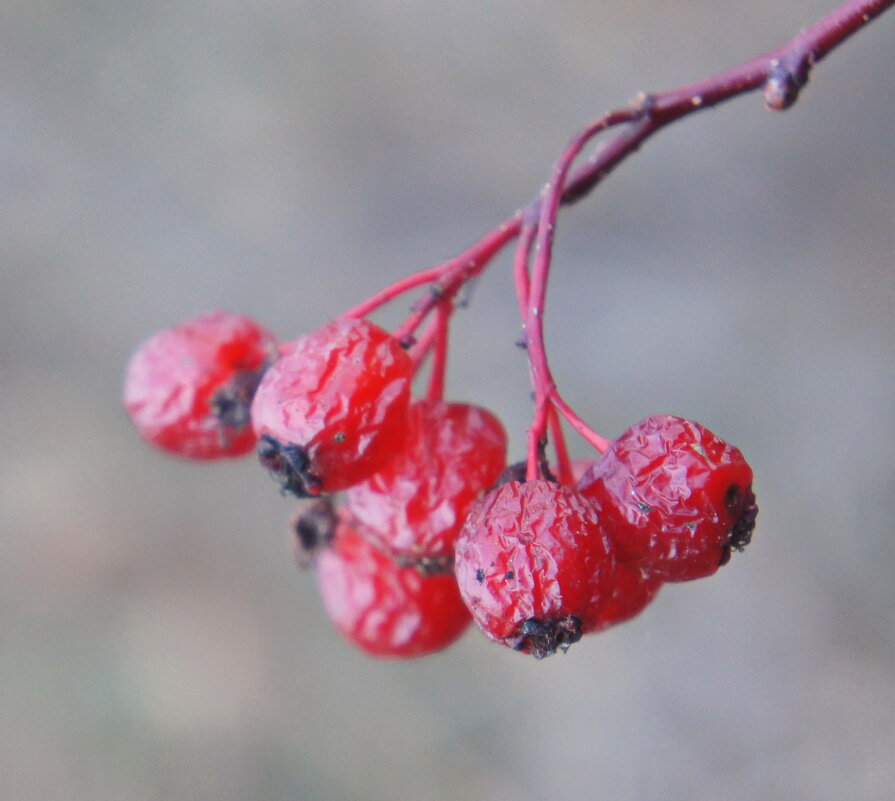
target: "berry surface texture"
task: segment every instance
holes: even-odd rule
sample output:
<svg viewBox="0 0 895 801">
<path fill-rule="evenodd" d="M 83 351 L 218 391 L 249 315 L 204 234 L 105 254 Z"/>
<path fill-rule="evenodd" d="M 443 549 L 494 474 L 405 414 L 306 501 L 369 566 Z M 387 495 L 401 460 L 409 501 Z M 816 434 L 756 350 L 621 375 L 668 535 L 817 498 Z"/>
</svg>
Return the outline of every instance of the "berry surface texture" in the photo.
<svg viewBox="0 0 895 801">
<path fill-rule="evenodd" d="M 410 399 L 412 361 L 393 336 L 366 320 L 334 320 L 316 331 L 284 346 L 280 359 L 269 370 L 259 386 L 252 407 L 253 428 L 262 441 L 261 462 L 280 478 L 284 488 L 302 496 L 342 490 L 374 474 L 400 449 L 407 430 L 406 412 Z"/>
<path fill-rule="evenodd" d="M 615 562 L 612 545 L 600 527 L 596 508 L 579 493 L 547 480 L 524 482 L 510 481 L 491 492 L 473 509 L 457 541 L 455 570 L 461 593 L 477 624 L 489 639 L 540 658 L 566 648 L 598 624 L 600 611 L 612 594 Z"/>
<path fill-rule="evenodd" d="M 199 460 L 241 456 L 253 449 L 256 439 L 251 426 L 249 409 L 254 391 L 266 366 L 276 358 L 277 343 L 273 335 L 245 315 L 212 311 L 155 334 L 136 351 L 127 368 L 124 389 L 124 405 L 134 425 L 145 440 L 174 455 Z"/>
<path fill-rule="evenodd" d="M 408 434 L 403 450 L 379 472 L 349 489 L 346 498 L 347 508 L 365 528 L 370 539 L 396 559 L 413 563 L 423 562 L 449 564 L 453 556 L 455 540 L 473 502 L 482 493 L 493 485 L 506 465 L 507 436 L 499 420 L 487 410 L 467 404 L 420 400 L 411 405 L 408 415 Z"/>
<path fill-rule="evenodd" d="M 621 560 L 641 567 L 650 575 L 666 581 L 683 581 L 710 575 L 730 559 L 731 550 L 742 550 L 750 541 L 757 511 L 752 485 L 752 471 L 741 452 L 695 422 L 668 415 L 653 415 L 625 431 L 579 481 L 579 491 L 597 505 Z"/>
<path fill-rule="evenodd" d="M 325 610 L 338 631 L 351 643 L 373 656 L 385 658 L 405 658 L 422 656 L 442 650 L 458 638 L 470 624 L 471 618 L 460 597 L 456 583 L 450 574 L 425 576 L 414 568 L 398 566 L 368 542 L 348 520 L 342 520 L 338 525 L 332 544 L 320 554 L 317 566 L 319 586 Z"/>
</svg>

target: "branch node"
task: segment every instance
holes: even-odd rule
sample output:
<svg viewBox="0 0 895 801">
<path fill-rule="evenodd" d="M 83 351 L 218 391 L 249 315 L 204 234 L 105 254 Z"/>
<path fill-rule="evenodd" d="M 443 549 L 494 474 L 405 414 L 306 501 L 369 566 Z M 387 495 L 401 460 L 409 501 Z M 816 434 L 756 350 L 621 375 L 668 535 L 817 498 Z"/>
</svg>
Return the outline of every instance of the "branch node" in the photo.
<svg viewBox="0 0 895 801">
<path fill-rule="evenodd" d="M 630 102 L 630 106 L 632 107 L 643 116 L 651 116 L 655 102 L 655 97 L 653 94 L 641 91 L 634 96 Z"/>
<path fill-rule="evenodd" d="M 806 81 L 800 81 L 793 72 L 778 67 L 773 70 L 767 79 L 763 88 L 763 95 L 767 109 L 773 111 L 783 111 L 791 107 L 798 98 L 800 90 Z"/>
</svg>

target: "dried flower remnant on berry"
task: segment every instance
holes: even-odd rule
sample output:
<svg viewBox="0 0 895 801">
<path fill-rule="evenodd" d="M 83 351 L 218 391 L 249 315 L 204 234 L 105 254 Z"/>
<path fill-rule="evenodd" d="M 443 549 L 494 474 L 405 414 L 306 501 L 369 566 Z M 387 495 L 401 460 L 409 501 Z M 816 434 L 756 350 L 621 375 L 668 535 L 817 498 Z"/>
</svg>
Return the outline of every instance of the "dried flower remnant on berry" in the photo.
<svg viewBox="0 0 895 801">
<path fill-rule="evenodd" d="M 292 521 L 291 527 L 294 537 L 294 547 L 297 565 L 303 568 L 312 566 L 318 556 L 333 540 L 338 522 L 338 514 L 330 498 L 320 498 L 310 503 L 301 510 Z"/>
</svg>

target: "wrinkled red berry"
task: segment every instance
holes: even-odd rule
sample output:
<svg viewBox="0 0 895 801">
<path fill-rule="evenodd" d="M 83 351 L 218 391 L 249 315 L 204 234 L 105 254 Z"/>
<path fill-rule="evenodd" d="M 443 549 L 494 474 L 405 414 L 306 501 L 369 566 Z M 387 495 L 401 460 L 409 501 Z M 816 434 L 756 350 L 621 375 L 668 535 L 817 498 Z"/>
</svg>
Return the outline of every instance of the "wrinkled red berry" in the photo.
<svg viewBox="0 0 895 801">
<path fill-rule="evenodd" d="M 455 571 L 463 598 L 487 638 L 541 658 L 569 646 L 598 623 L 600 611 L 612 593 L 615 563 L 610 541 L 601 528 L 595 507 L 576 491 L 546 480 L 524 482 L 510 481 L 491 491 L 474 506 L 456 542 Z"/>
<path fill-rule="evenodd" d="M 245 315 L 213 311 L 157 333 L 143 344 L 133 356 L 127 369 L 124 388 L 124 405 L 139 434 L 151 444 L 181 457 L 203 460 L 243 455 L 252 449 L 256 440 L 250 422 L 249 411 L 254 393 L 265 367 L 276 358 L 277 343 L 273 335 Z"/>
<path fill-rule="evenodd" d="M 586 633 L 597 632 L 635 617 L 656 597 L 662 584 L 660 579 L 650 576 L 640 569 L 621 562 L 617 562 L 611 595 L 598 614 L 593 625 Z"/>
<path fill-rule="evenodd" d="M 752 484 L 752 471 L 740 452 L 695 422 L 667 415 L 653 415 L 625 431 L 581 479 L 578 490 L 596 504 L 621 559 L 664 581 L 683 581 L 711 575 L 729 559 L 731 549 L 741 550 L 749 543 L 757 514 Z"/>
<path fill-rule="evenodd" d="M 365 320 L 347 319 L 332 321 L 316 331 L 284 346 L 281 358 L 268 370 L 257 390 L 252 408 L 252 421 L 259 438 L 258 454 L 263 465 L 279 478 L 284 489 L 304 497 L 347 488 L 382 468 L 401 446 L 406 432 L 406 418 L 413 367 L 410 357 L 389 333 Z"/>
<path fill-rule="evenodd" d="M 411 405 L 408 415 L 408 435 L 403 449 L 382 469 L 365 481 L 350 488 L 346 497 L 347 507 L 373 543 L 398 561 L 434 569 L 449 567 L 453 557 L 455 540 L 474 500 L 493 484 L 505 466 L 507 437 L 499 420 L 487 410 L 466 404 L 419 400 Z"/>
<path fill-rule="evenodd" d="M 455 578 L 450 574 L 425 576 L 414 568 L 398 566 L 361 536 L 352 524 L 343 519 L 339 522 L 332 545 L 319 555 L 317 565 L 320 591 L 327 614 L 338 630 L 347 640 L 370 654 L 380 657 L 403 658 L 423 656 L 443 649 L 460 637 L 472 620 L 460 597 Z"/>
</svg>

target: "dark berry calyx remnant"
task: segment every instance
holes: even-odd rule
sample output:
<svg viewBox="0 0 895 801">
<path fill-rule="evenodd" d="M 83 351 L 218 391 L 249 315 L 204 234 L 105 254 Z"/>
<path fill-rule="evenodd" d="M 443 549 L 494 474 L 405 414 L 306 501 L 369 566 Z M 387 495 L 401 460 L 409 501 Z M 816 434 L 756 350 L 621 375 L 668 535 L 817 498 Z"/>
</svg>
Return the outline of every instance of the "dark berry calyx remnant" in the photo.
<svg viewBox="0 0 895 801">
<path fill-rule="evenodd" d="M 212 414 L 219 423 L 221 438 L 228 436 L 228 431 L 242 431 L 251 425 L 251 407 L 255 392 L 268 365 L 266 363 L 261 369 L 239 371 L 233 374 L 229 381 L 214 392 L 209 401 Z"/>
<path fill-rule="evenodd" d="M 727 495 L 727 506 L 733 511 L 739 510 L 738 516 L 728 535 L 728 539 L 723 551 L 720 564 L 724 565 L 730 560 L 732 549 L 741 552 L 750 543 L 755 526 L 758 512 L 756 497 L 751 485 L 744 490 L 740 490 L 738 486 L 734 485 L 729 488 Z"/>
<path fill-rule="evenodd" d="M 258 455 L 260 463 L 279 481 L 283 494 L 289 492 L 299 498 L 317 497 L 322 494 L 322 485 L 317 476 L 312 473 L 307 453 L 302 447 L 295 445 L 283 445 L 269 435 L 262 435 L 258 442 Z"/>
<path fill-rule="evenodd" d="M 329 498 L 321 498 L 309 504 L 293 521 L 292 528 L 295 539 L 296 558 L 300 567 L 307 567 L 312 566 L 319 553 L 331 543 L 334 537 L 338 523 L 338 517 L 334 506 Z"/>
<path fill-rule="evenodd" d="M 520 625 L 518 634 L 505 640 L 513 650 L 528 652 L 538 660 L 554 654 L 558 650 L 565 653 L 571 645 L 581 639 L 583 633 L 581 620 L 573 615 L 567 615 L 560 618 L 549 618 L 545 621 L 530 617 Z"/>
</svg>

